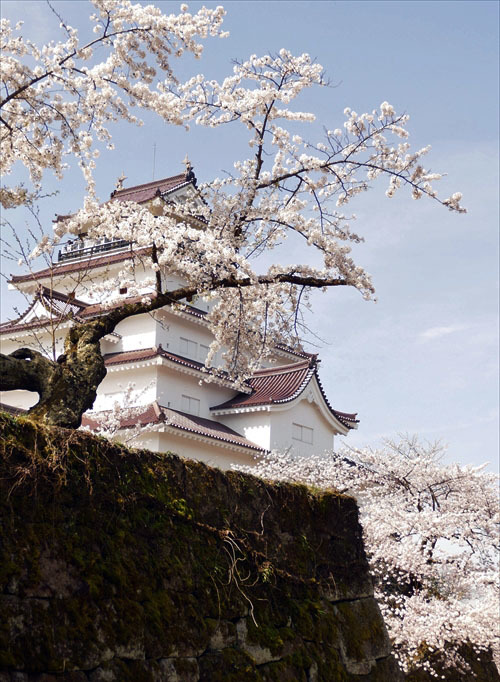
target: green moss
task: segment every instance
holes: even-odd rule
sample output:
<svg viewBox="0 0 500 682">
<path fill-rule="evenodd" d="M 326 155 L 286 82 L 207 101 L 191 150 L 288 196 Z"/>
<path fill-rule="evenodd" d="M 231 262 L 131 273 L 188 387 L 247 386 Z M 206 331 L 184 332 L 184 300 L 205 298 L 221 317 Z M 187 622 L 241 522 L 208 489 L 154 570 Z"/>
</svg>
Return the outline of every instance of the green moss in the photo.
<svg viewBox="0 0 500 682">
<path fill-rule="evenodd" d="M 259 671 L 256 669 L 252 658 L 240 650 L 231 647 L 226 649 L 219 654 L 211 654 L 203 657 L 200 661 L 200 682 L 261 682 L 263 679 Z"/>
<path fill-rule="evenodd" d="M 239 473 L 223 473 L 199 463 L 143 451 L 132 451 L 87 434 L 41 427 L 29 420 L 0 416 L 0 523 L 4 531 L 0 560 L 0 610 L 6 616 L 0 620 L 0 667 L 22 669 L 32 674 L 101 668 L 121 680 L 154 680 L 164 659 L 172 660 L 181 679 L 195 673 L 192 657 L 198 657 L 201 680 L 226 682 L 307 680 L 312 665 L 318 666 L 318 680 L 350 680 L 338 655 L 340 638 L 357 627 L 347 604 L 337 610 L 323 598 L 332 576 L 340 586 L 348 575 L 365 580 L 367 567 L 359 541 L 356 508 L 352 500 L 330 493 L 315 496 L 304 486 L 273 485 Z M 246 617 L 248 642 L 269 651 L 280 660 L 259 666 L 237 643 L 235 624 Z M 379 622 L 362 626 L 361 641 L 368 639 L 383 625 Z M 209 650 L 215 632 L 227 638 L 220 651 Z M 248 614 L 252 609 L 256 625 Z"/>
</svg>

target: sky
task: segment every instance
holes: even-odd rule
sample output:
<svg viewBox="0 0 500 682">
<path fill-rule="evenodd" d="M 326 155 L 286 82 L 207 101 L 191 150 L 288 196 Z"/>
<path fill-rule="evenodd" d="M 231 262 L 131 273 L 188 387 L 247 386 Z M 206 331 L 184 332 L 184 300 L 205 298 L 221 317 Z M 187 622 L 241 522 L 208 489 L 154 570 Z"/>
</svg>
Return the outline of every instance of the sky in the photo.
<svg viewBox="0 0 500 682">
<path fill-rule="evenodd" d="M 307 322 L 316 335 L 306 349 L 321 354 L 320 378 L 334 408 L 359 414 L 360 425 L 345 441 L 353 446 L 378 445 L 381 438 L 416 432 L 424 439 L 449 445 L 447 459 L 470 465 L 498 461 L 498 2 L 359 2 L 317 1 L 225 2 L 227 14 L 223 27 L 231 33 L 225 40 L 208 40 L 201 61 L 187 60 L 175 66 L 180 78 L 199 71 L 210 77 L 221 78 L 231 72 L 231 60 L 286 48 L 297 53 L 309 52 L 325 69 L 332 87 L 310 93 L 300 106 L 316 113 L 318 123 L 312 126 L 309 140 L 318 140 L 323 125 L 330 129 L 342 126 L 344 107 L 369 112 L 385 100 L 408 115 L 411 147 L 433 146 L 425 166 L 448 175 L 437 184 L 442 197 L 461 191 L 468 214 L 455 215 L 432 201 L 413 201 L 405 191 L 389 201 L 380 182 L 349 207 L 357 216 L 356 229 L 367 240 L 354 251 L 358 261 L 373 275 L 378 302 L 365 302 L 357 291 L 341 288 L 313 296 L 313 310 Z M 104 200 L 114 188 L 117 177 L 124 171 L 128 186 L 179 173 L 187 153 L 201 182 L 219 175 L 247 152 L 246 139 L 231 137 L 234 133 L 192 128 L 189 134 L 147 115 L 143 128 L 120 125 L 113 131 L 116 150 L 101 156 L 96 173 L 98 191 Z M 25 21 L 24 32 L 41 43 L 58 37 L 57 21 L 43 1 L 2 1 L 2 17 Z M 73 169 L 60 184 L 47 176 L 46 188 L 60 192 L 41 208 L 41 218 L 48 227 L 54 214 L 77 210 L 84 196 L 84 183 Z M 66 21 L 84 31 L 92 6 L 83 2 L 53 2 Z M 25 306 L 2 282 L 2 320 L 13 318 L 12 306 Z M 9 211 L 8 218 L 20 233 L 26 229 L 26 216 Z M 166 12 L 177 12 L 177 3 L 156 2 Z M 19 272 L 11 263 L 2 262 L 4 272 Z M 190 10 L 196 10 L 202 3 L 189 3 Z"/>
</svg>

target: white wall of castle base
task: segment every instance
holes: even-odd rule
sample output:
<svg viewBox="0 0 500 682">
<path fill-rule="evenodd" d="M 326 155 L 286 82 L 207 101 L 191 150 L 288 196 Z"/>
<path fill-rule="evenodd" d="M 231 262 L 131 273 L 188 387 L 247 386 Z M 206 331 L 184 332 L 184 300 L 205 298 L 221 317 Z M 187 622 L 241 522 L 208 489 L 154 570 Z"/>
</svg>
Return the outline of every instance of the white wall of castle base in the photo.
<svg viewBox="0 0 500 682">
<path fill-rule="evenodd" d="M 272 411 L 271 426 L 270 449 L 284 450 L 289 448 L 293 454 L 303 456 L 316 455 L 332 451 L 334 447 L 334 437 L 332 433 L 332 428 L 321 414 L 319 408 L 307 400 L 303 400 L 288 411 Z M 293 424 L 303 426 L 313 430 L 311 444 L 294 438 L 295 430 Z"/>
<path fill-rule="evenodd" d="M 331 427 L 321 414 L 319 408 L 307 400 L 303 400 L 288 409 L 275 409 L 224 415 L 213 417 L 246 437 L 247 439 L 268 450 L 283 450 L 290 449 L 294 454 L 304 456 L 333 451 L 334 439 Z M 293 438 L 294 430 L 294 423 L 312 430 L 312 443 L 304 442 Z"/>
<path fill-rule="evenodd" d="M 237 463 L 251 466 L 255 465 L 257 460 L 251 452 L 247 453 L 219 445 L 215 440 L 209 443 L 190 437 L 186 437 L 173 433 L 149 432 L 145 431 L 130 445 L 135 448 L 143 447 L 161 453 L 172 453 L 188 459 L 193 459 L 224 470 L 230 469 L 232 464 Z"/>
<path fill-rule="evenodd" d="M 39 393 L 22 390 L 17 390 L 13 391 L 0 391 L 0 402 L 13 407 L 25 410 L 27 410 L 34 406 L 39 400 Z"/>
<path fill-rule="evenodd" d="M 129 384 L 134 384 L 131 396 L 131 401 L 124 406 L 130 407 L 138 405 L 150 405 L 156 398 L 156 383 L 157 367 L 153 365 L 143 367 L 132 369 L 125 369 L 121 370 L 119 366 L 108 372 L 105 378 L 98 388 L 98 394 L 93 409 L 96 411 L 102 411 L 112 409 L 116 400 L 122 404 L 124 392 Z"/>
<path fill-rule="evenodd" d="M 200 382 L 200 375 L 194 376 L 175 371 L 166 367 L 160 367 L 158 372 L 157 389 L 157 400 L 160 405 L 180 411 L 186 411 L 183 396 L 191 397 L 199 401 L 199 410 L 197 416 L 209 419 L 214 419 L 210 412 L 210 407 L 223 402 L 234 396 L 235 391 L 217 384 Z"/>
<path fill-rule="evenodd" d="M 250 441 L 266 450 L 270 450 L 270 436 L 271 432 L 270 415 L 270 411 L 257 411 L 253 412 L 247 412 L 240 414 L 229 414 L 218 416 L 212 416 L 212 419 L 219 421 L 243 436 Z"/>
</svg>

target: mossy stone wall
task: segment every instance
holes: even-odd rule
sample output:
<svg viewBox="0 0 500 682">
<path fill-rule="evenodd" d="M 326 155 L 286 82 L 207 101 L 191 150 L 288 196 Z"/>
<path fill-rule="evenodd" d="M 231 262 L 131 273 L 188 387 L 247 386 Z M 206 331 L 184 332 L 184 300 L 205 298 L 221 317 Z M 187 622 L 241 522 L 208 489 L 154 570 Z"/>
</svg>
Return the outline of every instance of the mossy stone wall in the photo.
<svg viewBox="0 0 500 682">
<path fill-rule="evenodd" d="M 334 493 L 314 494 L 304 486 L 270 484 L 248 475 L 224 472 L 175 456 L 130 450 L 81 432 L 47 428 L 1 414 L 0 419 L 0 682 L 128 682 L 251 682 L 264 681 L 289 682 L 351 681 L 396 682 L 402 678 L 391 656 L 388 636 L 373 596 L 354 499 Z"/>
</svg>

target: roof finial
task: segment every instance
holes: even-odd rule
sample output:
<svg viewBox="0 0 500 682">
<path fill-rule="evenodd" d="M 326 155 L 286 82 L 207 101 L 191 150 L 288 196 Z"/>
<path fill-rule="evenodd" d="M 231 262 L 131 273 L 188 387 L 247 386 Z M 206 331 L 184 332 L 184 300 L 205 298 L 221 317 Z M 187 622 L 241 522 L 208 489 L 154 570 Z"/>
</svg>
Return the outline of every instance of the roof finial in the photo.
<svg viewBox="0 0 500 682">
<path fill-rule="evenodd" d="M 119 191 L 119 190 L 123 189 L 123 183 L 127 178 L 128 177 L 124 175 L 124 171 L 122 171 L 122 175 L 117 179 L 117 181 L 115 185 L 117 190 Z"/>
<path fill-rule="evenodd" d="M 185 177 L 186 181 L 192 181 L 195 187 L 197 182 L 196 177 L 194 173 L 192 165 L 189 159 L 187 153 L 182 163 L 184 164 L 186 169 L 185 172 Z"/>
</svg>

